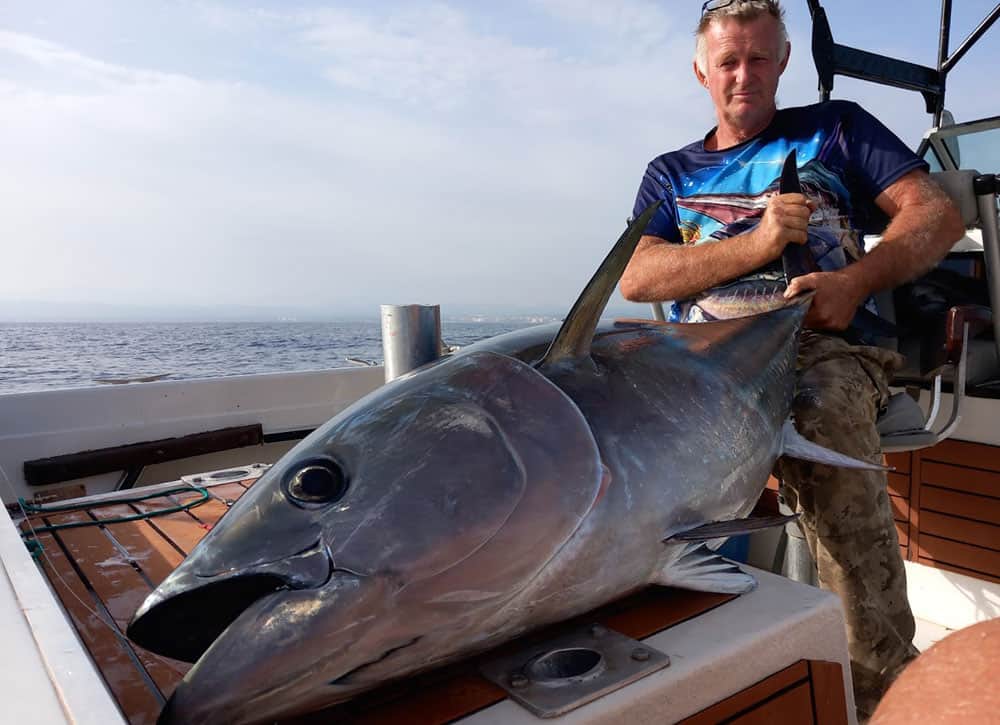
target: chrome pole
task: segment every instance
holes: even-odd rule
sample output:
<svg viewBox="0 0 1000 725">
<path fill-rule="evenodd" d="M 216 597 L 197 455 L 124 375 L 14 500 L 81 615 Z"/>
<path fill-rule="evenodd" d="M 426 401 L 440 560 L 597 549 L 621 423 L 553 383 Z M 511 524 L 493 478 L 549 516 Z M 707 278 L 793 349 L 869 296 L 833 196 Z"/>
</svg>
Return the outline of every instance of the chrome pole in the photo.
<svg viewBox="0 0 1000 725">
<path fill-rule="evenodd" d="M 440 309 L 438 305 L 381 305 L 381 327 L 384 362 L 385 381 L 388 382 L 406 373 L 440 357 L 442 349 L 440 319 Z"/>
<path fill-rule="evenodd" d="M 981 227 L 990 303 L 993 315 L 994 344 L 1000 361 L 1000 218 L 998 218 L 998 195 L 1000 195 L 1000 178 L 995 174 L 983 174 L 974 179 L 974 191 L 976 195 Z"/>
</svg>

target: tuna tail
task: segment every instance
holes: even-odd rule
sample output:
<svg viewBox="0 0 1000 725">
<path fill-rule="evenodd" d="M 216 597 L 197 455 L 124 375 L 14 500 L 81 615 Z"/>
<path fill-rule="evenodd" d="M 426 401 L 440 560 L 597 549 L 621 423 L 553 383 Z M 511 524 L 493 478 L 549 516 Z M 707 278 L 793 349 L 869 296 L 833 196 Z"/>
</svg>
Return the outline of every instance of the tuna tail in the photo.
<svg viewBox="0 0 1000 725">
<path fill-rule="evenodd" d="M 790 419 L 785 421 L 782 431 L 780 456 L 782 455 L 832 466 L 862 470 L 885 471 L 895 470 L 894 468 L 857 459 L 837 452 L 814 443 L 806 439 L 796 430 Z"/>
<path fill-rule="evenodd" d="M 635 249 L 649 222 L 663 202 L 656 201 L 631 223 L 604 260 L 575 303 L 542 359 L 535 366 L 539 368 L 548 368 L 566 360 L 573 360 L 589 356 L 593 339 L 599 320 Z"/>
</svg>

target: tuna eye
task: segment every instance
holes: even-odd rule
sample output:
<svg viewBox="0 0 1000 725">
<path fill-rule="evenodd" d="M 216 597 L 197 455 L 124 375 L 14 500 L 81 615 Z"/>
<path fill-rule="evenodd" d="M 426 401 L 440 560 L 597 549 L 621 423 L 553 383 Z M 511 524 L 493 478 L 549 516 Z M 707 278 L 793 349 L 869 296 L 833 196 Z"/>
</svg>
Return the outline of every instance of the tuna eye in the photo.
<svg viewBox="0 0 1000 725">
<path fill-rule="evenodd" d="M 347 491 L 347 481 L 340 467 L 333 461 L 322 460 L 308 463 L 288 479 L 287 490 L 289 495 L 298 502 L 316 504 L 330 503 L 339 500 Z"/>
</svg>

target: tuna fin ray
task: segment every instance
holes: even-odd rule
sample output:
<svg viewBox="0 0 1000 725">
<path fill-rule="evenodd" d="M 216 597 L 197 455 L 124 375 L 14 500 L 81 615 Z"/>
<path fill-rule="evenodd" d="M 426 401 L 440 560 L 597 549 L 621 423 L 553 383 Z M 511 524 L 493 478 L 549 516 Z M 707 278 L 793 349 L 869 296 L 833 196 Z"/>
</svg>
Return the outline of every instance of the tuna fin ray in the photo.
<svg viewBox="0 0 1000 725">
<path fill-rule="evenodd" d="M 711 551 L 705 544 L 696 544 L 682 553 L 680 557 L 671 561 L 661 569 L 654 581 L 659 584 L 703 592 L 739 594 L 747 593 L 756 587 L 757 581 L 755 577 L 744 571 L 736 564 Z"/>
<path fill-rule="evenodd" d="M 750 533 L 756 531 L 783 525 L 798 518 L 797 514 L 787 515 L 759 516 L 708 523 L 667 537 L 664 542 L 676 541 L 695 542 L 705 542 L 715 539 Z"/>
<path fill-rule="evenodd" d="M 634 251 L 649 222 L 663 202 L 656 201 L 628 226 L 579 296 L 543 357 L 536 365 L 540 368 L 549 367 L 564 360 L 584 358 L 589 355 L 593 338 L 600 318 Z"/>
<path fill-rule="evenodd" d="M 781 446 L 780 454 L 794 458 L 834 466 L 859 470 L 888 471 L 895 470 L 894 468 L 862 460 L 842 454 L 812 442 L 803 437 L 795 428 L 790 419 L 785 421 L 782 429 Z"/>
</svg>

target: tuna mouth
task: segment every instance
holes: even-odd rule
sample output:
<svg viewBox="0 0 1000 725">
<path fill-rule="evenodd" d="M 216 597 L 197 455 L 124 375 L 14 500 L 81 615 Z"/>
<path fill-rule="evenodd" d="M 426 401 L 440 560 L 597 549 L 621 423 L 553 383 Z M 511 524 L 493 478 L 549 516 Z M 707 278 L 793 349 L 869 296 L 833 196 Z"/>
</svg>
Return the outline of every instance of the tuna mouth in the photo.
<svg viewBox="0 0 1000 725">
<path fill-rule="evenodd" d="M 211 645 L 245 610 L 262 597 L 289 588 L 280 577 L 268 574 L 258 575 L 239 575 L 208 583 L 193 589 L 186 590 L 155 603 L 147 609 L 145 603 L 127 628 L 127 637 L 140 646 L 158 654 L 185 662 L 195 663 Z"/>
<path fill-rule="evenodd" d="M 192 570 L 195 561 L 183 562 L 142 604 L 127 628 L 127 637 L 140 646 L 161 655 L 185 662 L 195 663 L 224 631 L 258 600 L 282 591 L 319 588 L 329 581 L 334 569 L 327 549 L 319 542 L 285 559 L 250 566 L 243 570 L 233 570 L 207 577 Z"/>
</svg>

